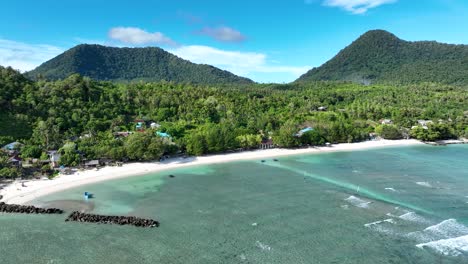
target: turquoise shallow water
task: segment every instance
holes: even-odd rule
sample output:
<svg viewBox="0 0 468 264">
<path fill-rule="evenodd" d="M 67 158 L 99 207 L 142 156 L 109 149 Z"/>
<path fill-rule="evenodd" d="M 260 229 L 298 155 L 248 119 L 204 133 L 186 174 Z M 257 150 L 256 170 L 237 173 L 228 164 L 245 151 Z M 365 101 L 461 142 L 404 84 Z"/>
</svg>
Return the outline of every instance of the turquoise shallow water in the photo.
<svg viewBox="0 0 468 264">
<path fill-rule="evenodd" d="M 64 222 L 65 216 L 50 216 L 0 215 L 0 263 L 370 263 L 468 263 L 468 145 L 444 147 L 422 146 L 296 156 L 274 160 L 240 162 L 175 170 L 157 174 L 116 180 L 65 191 L 34 201 L 38 205 L 61 204 L 66 207 L 82 206 L 96 213 L 134 215 L 159 219 L 160 228 L 149 229 Z M 91 191 L 96 197 L 85 204 L 82 200 L 83 191 Z M 167 178 L 168 174 L 174 174 L 177 178 Z"/>
</svg>

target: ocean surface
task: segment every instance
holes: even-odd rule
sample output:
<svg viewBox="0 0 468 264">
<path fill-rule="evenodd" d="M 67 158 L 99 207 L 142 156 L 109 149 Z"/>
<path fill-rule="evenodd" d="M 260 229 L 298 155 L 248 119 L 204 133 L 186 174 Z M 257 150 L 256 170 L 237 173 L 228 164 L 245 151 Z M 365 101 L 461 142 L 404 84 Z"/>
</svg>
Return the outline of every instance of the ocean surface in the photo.
<svg viewBox="0 0 468 264">
<path fill-rule="evenodd" d="M 354 263 L 358 264 L 413 263 L 468 263 L 468 144 L 444 147 L 416 146 L 281 157 L 277 161 L 267 159 L 188 168 L 88 185 L 58 193 L 33 201 L 35 205 L 63 207 L 69 211 L 76 209 L 102 214 L 132 215 L 157 219 L 162 223 L 159 228 L 148 229 L 135 227 L 64 222 L 65 216 L 0 214 L 0 263 L 188 263 Z M 83 191 L 92 192 L 96 197 L 84 202 Z"/>
</svg>

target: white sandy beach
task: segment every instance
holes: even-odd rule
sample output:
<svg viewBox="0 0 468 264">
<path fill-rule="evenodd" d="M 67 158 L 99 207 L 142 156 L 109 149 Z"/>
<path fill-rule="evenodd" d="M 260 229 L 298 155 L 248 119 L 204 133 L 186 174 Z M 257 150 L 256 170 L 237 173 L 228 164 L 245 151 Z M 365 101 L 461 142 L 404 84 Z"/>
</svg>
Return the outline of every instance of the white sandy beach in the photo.
<svg viewBox="0 0 468 264">
<path fill-rule="evenodd" d="M 339 144 L 328 147 L 310 148 L 290 150 L 288 149 L 276 149 L 249 151 L 229 154 L 213 155 L 208 156 L 170 159 L 163 162 L 133 163 L 124 164 L 122 167 L 106 167 L 96 170 L 79 171 L 71 175 L 60 175 L 52 180 L 45 179 L 39 180 L 17 181 L 0 190 L 0 194 L 4 198 L 0 201 L 15 204 L 24 204 L 39 197 L 71 188 L 83 185 L 114 179 L 126 177 L 133 177 L 161 171 L 165 170 L 198 165 L 221 163 L 233 161 L 280 157 L 283 156 L 341 151 L 349 151 L 391 146 L 404 146 L 424 144 L 416 140 L 379 140 L 348 144 Z M 23 182 L 26 187 L 21 186 Z"/>
</svg>

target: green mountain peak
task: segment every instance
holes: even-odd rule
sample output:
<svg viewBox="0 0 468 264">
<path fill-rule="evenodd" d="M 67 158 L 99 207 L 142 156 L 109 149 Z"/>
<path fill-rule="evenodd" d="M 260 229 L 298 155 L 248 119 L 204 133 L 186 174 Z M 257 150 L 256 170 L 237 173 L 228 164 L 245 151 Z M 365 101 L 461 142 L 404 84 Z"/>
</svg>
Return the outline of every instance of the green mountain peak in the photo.
<svg viewBox="0 0 468 264">
<path fill-rule="evenodd" d="M 155 47 L 135 48 L 126 48 L 108 47 L 100 45 L 81 44 L 72 48 L 52 59 L 44 63 L 32 71 L 28 72 L 27 76 L 34 78 L 40 77 L 53 80 L 62 79 L 76 73 L 96 80 L 115 81 L 170 81 L 182 83 L 207 84 L 225 84 L 229 83 L 238 84 L 249 84 L 254 82 L 249 79 L 237 76 L 227 71 L 222 70 L 209 65 L 200 64 L 196 64 L 180 58 L 160 48 Z"/>
</svg>

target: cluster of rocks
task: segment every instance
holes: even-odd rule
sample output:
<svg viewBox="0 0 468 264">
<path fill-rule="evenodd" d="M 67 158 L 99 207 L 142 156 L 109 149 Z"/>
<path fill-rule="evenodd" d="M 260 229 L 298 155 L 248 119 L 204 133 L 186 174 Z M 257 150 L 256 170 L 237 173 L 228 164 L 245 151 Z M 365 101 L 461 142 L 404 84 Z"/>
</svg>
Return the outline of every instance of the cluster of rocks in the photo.
<svg viewBox="0 0 468 264">
<path fill-rule="evenodd" d="M 90 214 L 82 213 L 77 211 L 73 211 L 65 221 L 71 221 L 92 223 L 105 224 L 129 225 L 131 225 L 138 227 L 150 227 L 150 228 L 159 226 L 159 222 L 155 220 L 150 219 L 146 219 L 130 216 L 111 216 Z"/>
<path fill-rule="evenodd" d="M 73 211 L 68 217 L 65 221 L 86 222 L 90 223 L 107 224 L 126 225 L 130 225 L 138 227 L 159 227 L 159 222 L 155 220 L 151 219 L 147 219 L 130 216 L 113 216 L 99 215 L 83 213 L 78 211 Z M 7 204 L 3 202 L 0 202 L 0 212 L 7 213 L 13 213 L 36 214 L 61 214 L 65 211 L 55 208 L 41 208 L 33 206 L 25 205 Z"/>
<path fill-rule="evenodd" d="M 9 213 L 14 213 L 35 214 L 62 214 L 63 210 L 55 208 L 40 208 L 33 206 L 20 205 L 12 204 L 7 204 L 3 202 L 0 202 L 0 212 Z"/>
</svg>

